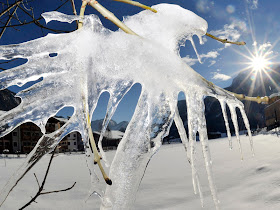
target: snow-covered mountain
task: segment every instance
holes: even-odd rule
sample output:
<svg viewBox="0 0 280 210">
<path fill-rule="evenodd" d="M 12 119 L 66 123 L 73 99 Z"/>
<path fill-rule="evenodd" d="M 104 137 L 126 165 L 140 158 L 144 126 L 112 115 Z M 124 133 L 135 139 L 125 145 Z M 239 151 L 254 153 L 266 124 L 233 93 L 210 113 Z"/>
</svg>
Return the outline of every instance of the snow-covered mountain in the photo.
<svg viewBox="0 0 280 210">
<path fill-rule="evenodd" d="M 128 124 L 128 122 L 127 121 L 123 121 L 119 123 L 118 123 L 113 120 L 112 119 L 109 123 L 108 128 L 108 130 L 115 130 L 124 132 L 125 131 Z M 103 120 L 104 119 L 99 119 L 101 120 L 96 120 L 91 122 L 92 130 L 95 131 L 101 131 Z"/>
<path fill-rule="evenodd" d="M 257 96 L 268 96 L 274 93 L 280 92 L 280 66 L 276 66 L 273 70 L 261 73 L 251 74 L 251 71 L 245 71 L 238 74 L 233 80 L 231 85 L 225 89 L 236 93 L 243 94 L 256 97 Z M 220 132 L 225 133 L 225 128 L 224 121 L 219 102 L 215 99 L 208 96 L 205 100 L 205 112 L 207 124 L 207 128 L 208 132 Z M 262 104 L 258 104 L 255 102 L 243 101 L 245 106 L 245 110 L 250 122 L 251 129 L 253 129 L 265 127 L 265 119 L 264 110 L 266 105 Z M 178 107 L 180 115 L 184 123 L 187 129 L 187 111 L 185 99 L 178 102 Z M 178 137 L 177 129 L 173 123 L 170 132 L 170 137 Z M 240 130 L 244 130 L 245 128 L 243 121 L 238 110 L 238 121 Z M 232 126 L 231 120 L 229 121 L 232 132 L 234 134 L 233 124 Z M 228 116 L 230 120 L 229 109 L 228 111 Z"/>
</svg>

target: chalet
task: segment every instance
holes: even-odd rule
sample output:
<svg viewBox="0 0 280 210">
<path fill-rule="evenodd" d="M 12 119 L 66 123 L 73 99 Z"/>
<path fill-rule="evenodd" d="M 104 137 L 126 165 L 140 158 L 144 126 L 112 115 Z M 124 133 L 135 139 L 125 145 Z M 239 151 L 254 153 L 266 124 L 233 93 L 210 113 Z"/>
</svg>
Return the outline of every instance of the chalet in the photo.
<svg viewBox="0 0 280 210">
<path fill-rule="evenodd" d="M 265 111 L 265 117 L 267 129 L 270 130 L 272 129 L 280 126 L 280 100 L 279 98 L 272 103 L 267 106 L 266 107 L 264 111 Z"/>
<path fill-rule="evenodd" d="M 40 138 L 41 138 L 42 134 L 39 128 L 34 124 L 30 122 L 21 125 L 15 129 L 9 134 L 1 138 L 0 139 L 0 153 L 3 153 L 3 150 L 9 150 L 10 153 L 29 153 L 34 147 L 37 143 Z M 72 132 L 65 137 L 59 144 L 58 150 L 59 152 L 74 151 L 79 151 L 83 150 L 83 144 L 81 136 L 78 132 Z M 55 117 L 51 117 L 48 121 L 46 125 L 46 133 L 51 133 L 58 129 L 66 123 L 68 119 L 61 118 Z"/>
</svg>

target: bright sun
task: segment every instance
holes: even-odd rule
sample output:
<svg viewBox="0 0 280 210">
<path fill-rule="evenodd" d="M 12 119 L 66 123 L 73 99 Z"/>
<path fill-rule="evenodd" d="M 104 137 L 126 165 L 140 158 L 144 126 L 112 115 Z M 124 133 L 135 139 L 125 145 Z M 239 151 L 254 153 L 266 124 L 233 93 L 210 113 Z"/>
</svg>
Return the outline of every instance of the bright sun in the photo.
<svg viewBox="0 0 280 210">
<path fill-rule="evenodd" d="M 271 64 L 271 62 L 263 56 L 254 56 L 254 57 L 249 60 L 251 60 L 250 65 L 250 66 L 253 70 L 257 72 L 264 71 L 268 69 L 270 64 Z"/>
</svg>

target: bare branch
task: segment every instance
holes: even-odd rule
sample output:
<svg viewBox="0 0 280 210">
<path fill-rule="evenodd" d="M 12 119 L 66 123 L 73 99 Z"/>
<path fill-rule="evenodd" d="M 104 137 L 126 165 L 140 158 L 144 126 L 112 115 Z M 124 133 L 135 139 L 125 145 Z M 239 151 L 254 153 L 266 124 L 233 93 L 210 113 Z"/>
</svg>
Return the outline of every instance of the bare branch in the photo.
<svg viewBox="0 0 280 210">
<path fill-rule="evenodd" d="M 14 3 L 14 4 L 10 6 L 2 12 L 1 11 L 0 17 L 8 12 L 14 7 L 19 5 L 23 0 L 20 0 Z"/>
<path fill-rule="evenodd" d="M 73 12 L 74 15 L 77 16 L 77 14 L 75 6 L 74 0 L 70 0 Z M 77 29 L 79 25 L 79 21 L 77 20 L 76 20 L 77 27 Z"/>
<path fill-rule="evenodd" d="M 246 43 L 244 41 L 240 42 L 235 42 L 229 41 L 226 39 L 221 39 L 212 35 L 208 33 L 206 33 L 206 37 L 207 36 L 218 41 L 222 42 L 223 44 L 228 43 L 238 45 L 246 45 Z"/>
<path fill-rule="evenodd" d="M 47 170 L 46 170 L 44 178 L 40 186 L 39 182 L 35 173 L 34 174 L 35 177 L 39 188 L 38 191 L 34 197 L 31 197 L 31 200 L 18 210 L 20 210 L 24 209 L 32 203 L 34 202 L 37 203 L 36 200 L 40 195 L 48 194 L 71 190 L 74 186 L 75 186 L 76 182 L 70 187 L 62 190 L 51 191 L 47 192 L 41 192 L 44 190 L 44 186 L 46 182 L 46 181 L 49 171 L 55 153 L 56 147 L 55 147 L 53 151 L 50 159 L 48 165 Z"/>
<path fill-rule="evenodd" d="M 54 32 L 59 33 L 68 33 L 72 31 L 70 31 L 57 30 L 49 28 L 43 25 L 38 21 L 23 8 L 20 6 L 18 7 L 25 13 L 32 18 L 35 24 L 40 27 Z"/>
<path fill-rule="evenodd" d="M 107 19 L 114 23 L 117 26 L 125 32 L 129 34 L 136 35 L 138 35 L 123 23 L 111 12 L 105 8 L 100 4 L 96 1 L 92 1 L 92 0 L 88 3 L 102 15 Z"/>
<path fill-rule="evenodd" d="M 237 99 L 242 100 L 251 101 L 256 102 L 260 104 L 260 103 L 264 104 L 268 104 L 271 103 L 271 98 L 267 97 L 269 96 L 259 97 L 261 96 L 254 97 L 250 97 L 243 94 L 239 94 L 228 91 L 226 91 L 234 95 Z"/>
<path fill-rule="evenodd" d="M 37 177 L 35 173 L 34 174 L 35 178 L 39 188 L 40 188 L 40 185 Z"/>
<path fill-rule="evenodd" d="M 41 195 L 49 194 L 54 193 L 62 192 L 70 190 L 75 186 L 76 182 L 74 182 L 74 184 L 70 187 L 65 189 L 52 191 L 46 192 L 42 192 Z"/>
<path fill-rule="evenodd" d="M 148 10 L 153 11 L 151 12 L 157 13 L 157 10 L 154 9 L 150 7 L 135 1 L 129 0 L 112 0 L 115 1 L 125 3 L 135 6 Z"/>
<path fill-rule="evenodd" d="M 19 6 L 20 5 L 17 5 L 13 12 L 10 16 L 6 23 L 4 28 L 2 30 L 0 34 L 0 40 L 5 31 L 12 18 L 16 11 Z"/>
</svg>

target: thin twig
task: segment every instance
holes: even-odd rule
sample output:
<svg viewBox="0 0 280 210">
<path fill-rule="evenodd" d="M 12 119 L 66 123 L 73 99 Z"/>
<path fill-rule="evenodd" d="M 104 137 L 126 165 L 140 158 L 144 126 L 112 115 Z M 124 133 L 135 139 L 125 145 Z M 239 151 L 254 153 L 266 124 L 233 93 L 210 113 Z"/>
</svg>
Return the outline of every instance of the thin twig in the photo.
<svg viewBox="0 0 280 210">
<path fill-rule="evenodd" d="M 18 4 L 11 15 L 10 16 L 5 25 L 5 26 L 2 30 L 0 34 L 0 40 L 5 31 L 12 18 L 16 11 L 19 6 L 19 4 Z"/>
<path fill-rule="evenodd" d="M 37 22 L 43 18 L 42 16 L 36 19 L 33 18 L 33 20 L 28 22 L 23 22 L 22 24 L 18 24 L 6 26 L 8 27 L 6 28 L 11 27 L 16 27 L 26 25 L 28 24 Z M 55 9 L 52 11 L 56 11 L 66 4 L 69 0 L 67 0 L 64 2 L 59 6 Z M 0 28 L 4 28 L 4 26 L 1 27 L 0 25 Z M 26 8 L 25 9 L 26 11 Z"/>
<path fill-rule="evenodd" d="M 74 15 L 77 16 L 77 14 L 75 6 L 74 0 L 70 0 L 73 12 Z M 77 29 L 79 25 L 79 21 L 77 20 L 76 20 L 77 27 Z"/>
<path fill-rule="evenodd" d="M 37 203 L 36 200 L 40 195 L 48 194 L 71 190 L 74 186 L 75 186 L 76 182 L 70 187 L 62 190 L 51 191 L 47 192 L 41 192 L 44 190 L 44 186 L 46 182 L 46 181 L 49 171 L 55 153 L 56 147 L 55 147 L 52 153 L 51 157 L 49 161 L 48 166 L 46 171 L 42 182 L 40 187 L 40 185 L 38 179 L 35 173 L 34 174 L 35 177 L 39 188 L 38 191 L 34 197 L 31 197 L 31 200 L 18 210 L 21 210 L 25 208 L 30 205 L 34 202 Z"/>
<path fill-rule="evenodd" d="M 39 188 L 40 188 L 40 185 L 37 177 L 35 173 L 34 174 L 35 178 Z"/>
<path fill-rule="evenodd" d="M 215 36 L 208 33 L 206 33 L 207 36 L 218 41 L 222 42 L 223 44 L 230 43 L 228 44 L 242 45 L 246 45 L 246 43 L 244 41 L 240 42 L 236 42 L 228 41 L 227 39 L 223 39 L 216 37 Z"/>
<path fill-rule="evenodd" d="M 0 13 L 0 17 L 8 12 L 14 7 L 20 4 L 23 0 L 20 0 L 14 3 L 14 4 L 10 6 L 2 12 Z"/>
<path fill-rule="evenodd" d="M 76 182 L 74 182 L 74 184 L 70 187 L 65 189 L 52 191 L 46 192 L 42 192 L 41 195 L 49 194 L 54 193 L 62 192 L 70 190 L 75 186 Z"/>
<path fill-rule="evenodd" d="M 38 21 L 30 14 L 25 9 L 20 6 L 19 7 L 20 9 L 34 20 L 34 23 L 38 26 L 45 29 L 58 33 L 68 33 L 72 31 L 70 31 L 57 30 L 49 28 L 43 25 Z"/>
<path fill-rule="evenodd" d="M 157 10 L 154 9 L 150 7 L 135 1 L 129 0 L 112 0 L 115 1 L 125 3 L 135 6 L 148 10 L 153 11 L 151 12 L 157 13 Z"/>
</svg>

